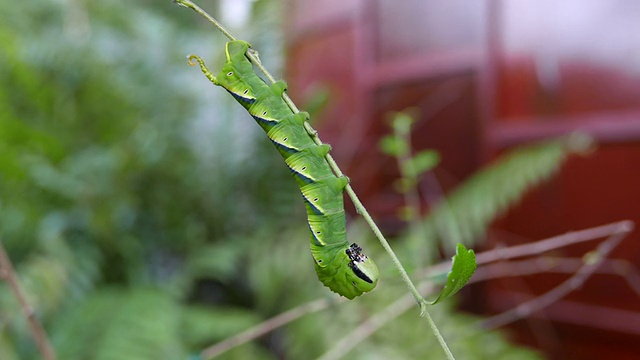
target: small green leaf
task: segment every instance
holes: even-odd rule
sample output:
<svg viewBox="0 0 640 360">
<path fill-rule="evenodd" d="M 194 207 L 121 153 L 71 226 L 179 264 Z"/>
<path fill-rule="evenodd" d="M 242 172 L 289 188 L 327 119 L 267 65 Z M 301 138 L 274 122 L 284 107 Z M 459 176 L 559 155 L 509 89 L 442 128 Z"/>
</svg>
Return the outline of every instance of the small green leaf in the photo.
<svg viewBox="0 0 640 360">
<path fill-rule="evenodd" d="M 392 121 L 392 126 L 394 129 L 395 133 L 405 137 L 409 135 L 411 131 L 411 127 L 415 120 L 413 117 L 406 113 L 402 112 L 397 112 Z"/>
<path fill-rule="evenodd" d="M 416 154 L 413 158 L 409 160 L 410 163 L 406 165 L 406 170 L 411 169 L 411 172 L 406 175 L 416 177 L 430 170 L 436 166 L 440 160 L 440 156 L 438 152 L 433 150 L 425 150 Z"/>
<path fill-rule="evenodd" d="M 432 306 L 442 300 L 449 298 L 459 291 L 469 280 L 475 271 L 477 266 L 474 251 L 472 250 L 467 250 L 463 244 L 457 243 L 456 254 L 452 259 L 452 268 L 448 275 L 446 284 L 438 296 L 431 304 Z"/>
<path fill-rule="evenodd" d="M 387 135 L 389 136 L 385 136 L 380 140 L 379 145 L 382 152 L 386 154 L 391 156 L 395 156 L 404 155 L 408 153 L 408 148 L 407 144 L 403 141 L 399 141 L 397 138 L 392 135 Z"/>
</svg>

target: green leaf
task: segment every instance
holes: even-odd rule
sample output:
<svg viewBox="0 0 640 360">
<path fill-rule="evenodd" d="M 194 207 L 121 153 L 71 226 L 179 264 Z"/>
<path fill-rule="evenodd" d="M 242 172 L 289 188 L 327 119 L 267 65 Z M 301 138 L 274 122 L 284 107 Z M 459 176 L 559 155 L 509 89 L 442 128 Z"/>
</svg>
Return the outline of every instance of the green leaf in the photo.
<svg viewBox="0 0 640 360">
<path fill-rule="evenodd" d="M 438 296 L 431 304 L 433 305 L 442 300 L 449 298 L 459 291 L 469 280 L 475 272 L 477 265 L 474 252 L 473 250 L 467 250 L 463 244 L 459 243 L 457 244 L 456 253 L 452 259 L 452 268 L 448 275 L 446 284 Z"/>
<path fill-rule="evenodd" d="M 182 306 L 167 293 L 157 290 L 139 286 L 135 288 L 108 288 L 104 287 L 82 302 L 71 307 L 56 319 L 52 327 L 52 341 L 56 347 L 60 359 L 91 359 L 98 360 L 119 359 L 136 360 L 185 359 L 184 344 L 180 325 Z"/>
<path fill-rule="evenodd" d="M 407 154 L 409 150 L 406 142 L 400 140 L 393 135 L 383 136 L 379 143 L 379 146 L 382 152 L 388 155 L 393 156 L 402 156 Z"/>
<path fill-rule="evenodd" d="M 438 152 L 433 150 L 425 150 L 418 153 L 412 158 L 408 160 L 404 170 L 406 175 L 409 176 L 416 177 L 430 170 L 436 166 L 440 160 L 440 156 Z"/>
<path fill-rule="evenodd" d="M 396 134 L 398 134 L 404 137 L 408 137 L 411 131 L 411 127 L 415 120 L 412 116 L 404 112 L 399 112 L 395 114 L 395 115 L 392 121 L 392 126 Z"/>
<path fill-rule="evenodd" d="M 594 146 L 594 140 L 578 133 L 534 144 L 519 147 L 500 157 L 477 172 L 449 194 L 430 214 L 426 221 L 429 227 L 438 232 L 433 234 L 440 240 L 446 251 L 452 251 L 458 242 L 472 244 L 482 237 L 491 222 L 521 200 L 528 190 L 538 186 L 558 172 L 559 167 L 574 153 L 588 154 L 589 148 Z"/>
</svg>

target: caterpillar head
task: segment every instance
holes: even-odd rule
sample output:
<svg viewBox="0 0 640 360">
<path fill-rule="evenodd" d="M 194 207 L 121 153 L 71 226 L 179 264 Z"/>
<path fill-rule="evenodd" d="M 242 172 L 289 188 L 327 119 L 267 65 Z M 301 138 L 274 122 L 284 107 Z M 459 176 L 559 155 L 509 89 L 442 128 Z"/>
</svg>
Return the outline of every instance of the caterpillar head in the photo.
<svg viewBox="0 0 640 360">
<path fill-rule="evenodd" d="M 345 250 L 345 252 L 349 259 L 349 267 L 353 273 L 353 275 L 349 276 L 353 286 L 357 289 L 363 292 L 371 291 L 376 286 L 379 274 L 378 269 L 374 262 L 370 259 L 362 252 L 362 248 L 355 243 Z"/>
<path fill-rule="evenodd" d="M 362 249 L 356 244 L 349 246 L 346 244 L 316 245 L 312 243 L 311 248 L 315 263 L 315 267 L 319 280 L 333 291 L 349 299 L 352 299 L 374 289 L 378 280 L 378 268 L 372 260 L 362 253 Z"/>
<path fill-rule="evenodd" d="M 246 51 L 249 47 L 249 43 L 242 41 L 232 41 L 227 43 L 226 50 L 226 54 L 227 60 L 220 72 L 215 78 L 215 83 L 224 88 L 236 98 L 245 108 L 256 101 L 255 89 L 250 85 L 247 79 L 253 73 L 253 66 L 245 56 Z"/>
</svg>

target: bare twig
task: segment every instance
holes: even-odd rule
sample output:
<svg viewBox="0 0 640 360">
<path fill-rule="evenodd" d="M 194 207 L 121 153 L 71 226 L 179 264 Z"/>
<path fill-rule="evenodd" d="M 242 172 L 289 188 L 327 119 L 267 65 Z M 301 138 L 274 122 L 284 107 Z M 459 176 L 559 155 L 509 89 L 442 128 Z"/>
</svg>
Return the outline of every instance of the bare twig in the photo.
<svg viewBox="0 0 640 360">
<path fill-rule="evenodd" d="M 541 257 L 517 261 L 510 261 L 507 263 L 501 263 L 489 264 L 479 269 L 475 272 L 471 282 L 475 283 L 492 279 L 504 277 L 517 277 L 531 275 L 545 272 L 554 273 L 572 274 L 585 264 L 583 259 L 577 258 L 555 257 Z M 604 259 L 595 273 L 620 276 L 626 281 L 630 289 L 631 289 L 640 297 L 640 272 L 634 264 L 626 260 L 618 259 Z"/>
<path fill-rule="evenodd" d="M 620 233 L 628 233 L 634 228 L 634 222 L 627 220 L 617 222 L 577 231 L 573 231 L 546 239 L 526 244 L 494 249 L 476 254 L 476 261 L 478 266 L 499 260 L 503 260 L 543 253 L 552 250 L 587 241 L 594 240 Z M 440 274 L 448 269 L 449 262 L 447 261 L 428 268 L 422 272 L 423 276 L 432 276 L 435 274 Z"/>
<path fill-rule="evenodd" d="M 476 258 L 478 264 L 487 263 L 503 259 L 507 257 L 512 258 L 529 255 L 533 253 L 538 254 L 577 243 L 600 238 L 617 234 L 628 234 L 634 227 L 634 222 L 627 220 L 609 224 L 583 230 L 575 231 L 552 237 L 542 241 L 510 247 L 502 251 L 490 252 L 486 252 Z"/>
<path fill-rule="evenodd" d="M 19 303 L 23 313 L 28 322 L 31 334 L 44 360 L 56 360 L 55 353 L 51 345 L 44 329 L 38 319 L 33 309 L 29 304 L 15 274 L 13 266 L 9 258 L 1 241 L 0 242 L 0 278 L 5 280 L 8 284 Z"/>
<path fill-rule="evenodd" d="M 211 359 L 233 348 L 257 338 L 297 319 L 305 315 L 324 310 L 334 303 L 340 302 L 343 298 L 336 298 L 336 300 L 323 299 L 319 299 L 297 307 L 271 318 L 266 321 L 251 328 L 203 350 L 199 355 L 204 359 Z"/>
<path fill-rule="evenodd" d="M 587 279 L 596 271 L 602 262 L 611 252 L 633 229 L 633 222 L 627 222 L 619 226 L 611 231 L 612 235 L 606 240 L 598 245 L 597 249 L 585 255 L 583 260 L 583 264 L 574 275 L 559 285 L 549 291 L 526 302 L 522 303 L 510 310 L 487 319 L 481 323 L 482 328 L 493 329 L 510 323 L 527 316 L 553 303 L 582 286 Z"/>
</svg>

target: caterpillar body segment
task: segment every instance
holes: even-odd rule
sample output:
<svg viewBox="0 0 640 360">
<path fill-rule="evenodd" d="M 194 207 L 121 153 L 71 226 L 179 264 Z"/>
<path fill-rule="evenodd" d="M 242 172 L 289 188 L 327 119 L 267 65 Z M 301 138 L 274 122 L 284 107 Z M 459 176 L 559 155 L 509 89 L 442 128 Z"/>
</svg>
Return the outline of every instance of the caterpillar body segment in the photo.
<svg viewBox="0 0 640 360">
<path fill-rule="evenodd" d="M 269 93 L 265 91 L 259 99 L 259 100 L 246 107 L 249 112 L 262 128 L 267 133 L 280 122 L 292 113 L 288 106 L 282 101 L 282 95 L 286 87 L 285 83 L 280 81 L 271 85 Z M 257 81 L 262 81 L 259 77 Z"/>
<path fill-rule="evenodd" d="M 300 187 L 319 180 L 330 177 L 333 173 L 330 168 L 323 166 L 324 158 L 330 150 L 330 146 L 326 144 L 321 145 L 322 146 L 308 147 L 298 152 L 285 159 L 286 164 L 296 177 L 297 182 Z"/>
<path fill-rule="evenodd" d="M 311 233 L 311 242 L 317 245 L 322 246 L 329 244 L 341 243 L 342 239 L 346 238 L 346 223 L 345 214 L 342 212 L 326 215 L 322 215 L 308 214 L 308 222 Z"/>
<path fill-rule="evenodd" d="M 307 185 L 301 187 L 302 195 L 306 202 L 312 205 L 312 206 L 319 211 L 314 211 L 315 214 L 326 215 L 340 212 L 344 213 L 343 191 L 349 181 L 344 177 L 338 178 L 334 176 L 316 181 Z M 344 240 L 346 241 L 346 236 Z"/>
<path fill-rule="evenodd" d="M 267 135 L 285 159 L 308 148 L 314 148 L 318 147 L 310 138 L 304 127 L 304 123 L 308 118 L 308 114 L 300 112 L 302 113 L 288 115 L 269 130 Z"/>
<path fill-rule="evenodd" d="M 306 207 L 310 232 L 310 245 L 315 267 L 319 280 L 333 291 L 347 298 L 352 299 L 375 288 L 378 278 L 378 270 L 374 262 L 362 253 L 362 249 L 356 244 L 349 244 L 346 237 L 346 222 L 343 199 L 343 192 L 348 182 L 347 177 L 336 177 L 325 158 L 330 150 L 329 145 L 316 145 L 304 126 L 309 114 L 302 112 L 294 114 L 282 98 L 287 85 L 283 82 L 279 81 L 271 85 L 266 84 L 254 71 L 253 66 L 245 55 L 250 46 L 246 41 L 229 41 L 226 46 L 226 62 L 219 74 L 214 76 L 207 68 L 201 58 L 191 54 L 189 61 L 192 66 L 198 64 L 209 80 L 227 90 L 247 110 L 266 133 L 284 159 L 300 188 Z"/>
</svg>

